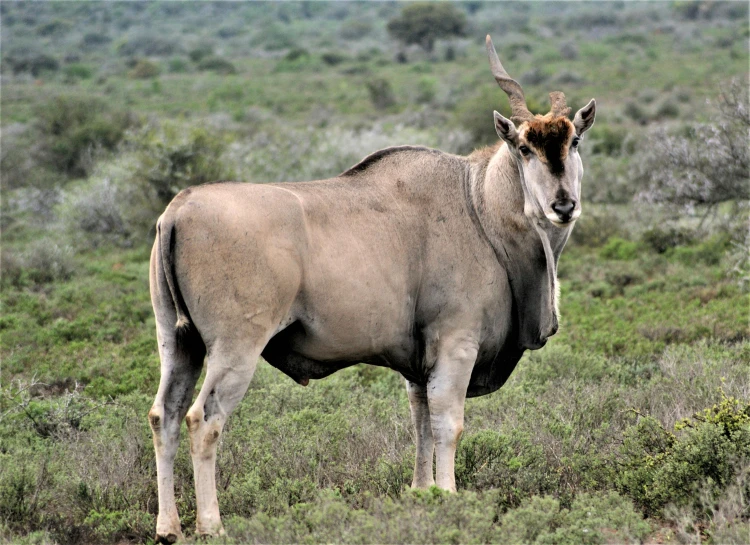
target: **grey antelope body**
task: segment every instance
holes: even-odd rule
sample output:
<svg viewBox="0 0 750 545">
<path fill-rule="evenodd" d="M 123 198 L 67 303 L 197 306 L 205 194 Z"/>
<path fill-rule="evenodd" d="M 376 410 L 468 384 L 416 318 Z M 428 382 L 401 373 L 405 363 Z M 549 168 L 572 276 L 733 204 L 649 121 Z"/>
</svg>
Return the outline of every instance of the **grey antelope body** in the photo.
<svg viewBox="0 0 750 545">
<path fill-rule="evenodd" d="M 557 331 L 556 263 L 580 210 L 581 161 L 576 151 L 578 140 L 594 121 L 593 100 L 569 122 L 563 93 L 552 93 L 552 112 L 536 117 L 527 110 L 520 86 L 505 73 L 488 36 L 487 47 L 494 76 L 510 98 L 517 125 L 495 112 L 495 125 L 502 142 L 462 157 L 420 147 L 395 147 L 376 152 L 336 178 L 313 182 L 259 185 L 235 183 L 211 184 L 181 191 L 159 219 L 149 275 L 161 361 L 161 384 L 149 416 L 154 435 L 159 487 L 158 541 L 172 542 L 181 536 L 173 485 L 173 463 L 183 417 L 187 423 L 195 474 L 198 533 L 222 533 L 215 484 L 216 446 L 227 417 L 245 393 L 260 356 L 302 385 L 360 361 L 389 367 L 404 375 L 418 441 L 413 486 L 455 490 L 454 454 L 463 427 L 464 398 L 492 393 L 506 381 L 525 349 L 538 349 Z M 196 401 L 189 405 L 206 355 L 206 377 Z"/>
</svg>

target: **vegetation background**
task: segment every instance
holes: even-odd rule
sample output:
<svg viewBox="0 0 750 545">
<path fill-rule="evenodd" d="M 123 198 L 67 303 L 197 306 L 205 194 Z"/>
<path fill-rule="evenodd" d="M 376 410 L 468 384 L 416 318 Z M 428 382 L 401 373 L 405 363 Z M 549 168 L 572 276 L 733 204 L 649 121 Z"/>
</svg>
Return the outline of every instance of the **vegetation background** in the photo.
<svg viewBox="0 0 750 545">
<path fill-rule="evenodd" d="M 0 543 L 148 543 L 153 538 L 157 502 L 154 458 L 146 415 L 158 386 L 159 366 L 147 285 L 147 264 L 155 219 L 172 196 L 185 186 L 230 177 L 253 183 L 331 177 L 374 150 L 395 144 L 423 144 L 462 154 L 494 140 L 491 109 L 508 112 L 507 100 L 491 78 L 482 42 L 490 32 L 508 71 L 523 83 L 532 111 L 547 111 L 546 93 L 563 89 L 574 109 L 597 97 L 598 120 L 583 144 L 585 209 L 560 263 L 562 328 L 542 351 L 528 353 L 499 392 L 467 402 L 465 434 L 457 454 L 458 494 L 410 491 L 414 444 L 402 379 L 388 370 L 358 365 L 303 389 L 262 363 L 246 397 L 230 419 L 218 453 L 219 500 L 232 543 L 750 543 L 750 346 L 748 322 L 748 3 L 719 1 L 554 3 L 470 2 L 429 5 L 349 2 L 203 3 L 9 1 L 0 3 L 2 107 L 1 194 Z M 190 460 L 184 440 L 177 457 L 177 496 L 184 529 L 190 537 L 195 515 Z M 438 9 L 445 24 L 424 24 Z"/>
</svg>

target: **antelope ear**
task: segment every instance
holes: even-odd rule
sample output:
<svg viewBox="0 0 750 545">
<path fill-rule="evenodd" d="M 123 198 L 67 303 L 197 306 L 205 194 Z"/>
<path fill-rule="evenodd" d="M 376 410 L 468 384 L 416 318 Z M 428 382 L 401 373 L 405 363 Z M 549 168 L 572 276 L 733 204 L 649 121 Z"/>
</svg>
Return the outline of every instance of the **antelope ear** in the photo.
<svg viewBox="0 0 750 545">
<path fill-rule="evenodd" d="M 591 99 L 589 103 L 578 111 L 575 115 L 573 123 L 576 130 L 576 134 L 580 136 L 593 125 L 595 119 L 596 105 L 595 99 Z"/>
<path fill-rule="evenodd" d="M 512 121 L 506 118 L 496 111 L 493 111 L 494 121 L 496 131 L 499 137 L 507 143 L 514 146 L 517 142 L 518 134 L 515 126 Z"/>
</svg>

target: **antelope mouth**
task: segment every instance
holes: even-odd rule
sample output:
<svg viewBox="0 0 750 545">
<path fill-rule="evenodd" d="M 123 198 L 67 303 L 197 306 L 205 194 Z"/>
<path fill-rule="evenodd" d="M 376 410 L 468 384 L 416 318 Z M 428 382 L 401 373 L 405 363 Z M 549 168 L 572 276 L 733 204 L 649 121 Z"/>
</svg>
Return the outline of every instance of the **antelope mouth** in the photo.
<svg viewBox="0 0 750 545">
<path fill-rule="evenodd" d="M 574 210 L 572 214 L 568 217 L 561 217 L 556 212 L 552 212 L 545 214 L 546 218 L 554 225 L 561 228 L 572 225 L 579 218 L 581 214 L 581 208 Z"/>
</svg>

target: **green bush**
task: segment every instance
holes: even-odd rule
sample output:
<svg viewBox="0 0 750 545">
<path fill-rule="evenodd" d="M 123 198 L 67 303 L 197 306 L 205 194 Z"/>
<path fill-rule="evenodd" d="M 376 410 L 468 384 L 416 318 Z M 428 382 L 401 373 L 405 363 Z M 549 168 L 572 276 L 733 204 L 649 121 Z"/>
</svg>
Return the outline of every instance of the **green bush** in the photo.
<svg viewBox="0 0 750 545">
<path fill-rule="evenodd" d="M 395 105 L 396 103 L 396 99 L 391 84 L 387 79 L 381 78 L 374 78 L 366 82 L 366 84 L 372 104 L 379 110 L 385 110 Z"/>
<path fill-rule="evenodd" d="M 36 284 L 42 284 L 68 280 L 74 274 L 75 266 L 70 248 L 62 247 L 48 239 L 35 242 L 26 251 L 24 257 L 24 268 L 29 279 Z"/>
<path fill-rule="evenodd" d="M 212 71 L 219 74 L 225 75 L 236 74 L 237 70 L 233 63 L 223 58 L 212 56 L 202 58 L 196 65 L 196 69 L 204 71 Z"/>
<path fill-rule="evenodd" d="M 682 246 L 674 248 L 672 255 L 685 264 L 691 264 L 697 262 L 701 262 L 710 265 L 715 265 L 719 263 L 725 255 L 730 245 L 729 237 L 723 235 L 718 235 L 698 244 L 694 246 Z"/>
<path fill-rule="evenodd" d="M 295 47 L 289 50 L 276 66 L 274 70 L 277 72 L 295 72 L 301 70 L 308 69 L 312 67 L 319 66 L 319 61 L 311 55 L 307 49 Z"/>
<path fill-rule="evenodd" d="M 420 104 L 427 104 L 433 102 L 437 93 L 437 81 L 434 77 L 424 76 L 417 81 L 417 89 L 416 102 Z"/>
<path fill-rule="evenodd" d="M 530 439 L 522 434 L 514 434 L 507 436 L 487 429 L 470 435 L 462 439 L 456 454 L 456 480 L 459 487 L 477 490 L 495 489 L 501 493 L 503 506 L 507 508 L 517 507 L 525 499 L 535 494 L 544 493 L 553 489 L 555 484 L 552 475 L 544 470 L 546 461 L 540 447 L 532 443 Z"/>
<path fill-rule="evenodd" d="M 636 259 L 640 252 L 640 247 L 637 242 L 629 241 L 616 236 L 614 236 L 609 238 L 608 242 L 601 249 L 599 253 L 602 258 L 608 259 L 628 261 Z"/>
<path fill-rule="evenodd" d="M 571 236 L 572 240 L 575 244 L 594 248 L 602 246 L 621 232 L 620 220 L 615 216 L 613 210 L 590 209 L 586 208 L 584 204 L 584 211 L 580 218 L 577 220 Z"/>
<path fill-rule="evenodd" d="M 684 228 L 669 227 L 665 228 L 656 226 L 643 232 L 641 236 L 641 241 L 647 246 L 657 253 L 662 254 L 669 250 L 677 247 L 691 244 L 695 237 L 695 233 L 691 230 Z"/>
<path fill-rule="evenodd" d="M 67 80 L 73 81 L 80 80 L 90 79 L 93 75 L 93 70 L 89 66 L 82 64 L 78 63 L 74 63 L 66 66 L 63 71 Z"/>
<path fill-rule="evenodd" d="M 219 137 L 198 126 L 185 128 L 176 124 L 166 122 L 160 125 L 151 125 L 128 139 L 128 146 L 136 154 L 137 166 L 132 178 L 134 182 L 141 179 L 154 191 L 160 207 L 165 205 L 182 189 L 189 186 L 230 178 L 232 174 L 227 171 L 221 160 L 221 156 L 226 146 L 225 142 Z"/>
<path fill-rule="evenodd" d="M 214 54 L 214 49 L 213 45 L 204 43 L 199 45 L 195 48 L 191 49 L 188 55 L 192 62 L 197 63 L 201 61 L 201 60 Z"/>
<path fill-rule="evenodd" d="M 128 77 L 132 79 L 149 79 L 158 76 L 160 72 L 159 67 L 156 63 L 145 59 L 139 59 L 128 73 Z"/>
<path fill-rule="evenodd" d="M 727 395 L 721 390 L 722 400 L 715 405 L 677 423 L 673 432 L 668 431 L 653 417 L 642 417 L 638 423 L 625 430 L 623 444 L 619 453 L 617 483 L 621 491 L 627 494 L 649 515 L 659 515 L 667 505 L 688 506 L 701 509 L 701 493 L 717 499 L 723 490 L 731 484 L 738 467 L 747 464 L 750 451 L 750 404 Z"/>
<path fill-rule="evenodd" d="M 623 150 L 623 144 L 629 133 L 624 128 L 618 128 L 608 125 L 594 126 L 587 137 L 592 141 L 591 152 L 595 154 L 602 154 L 610 156 L 619 156 Z"/>
<path fill-rule="evenodd" d="M 53 72 L 59 70 L 60 64 L 56 58 L 50 55 L 43 53 L 24 53 L 20 54 L 12 53 L 3 57 L 3 65 L 9 66 L 15 75 L 24 73 L 28 73 L 37 78 L 45 72 Z"/>
<path fill-rule="evenodd" d="M 527 501 L 520 507 L 505 514 L 500 521 L 501 526 L 500 530 L 504 543 L 515 544 L 529 543 L 567 545 L 616 543 L 640 543 L 650 533 L 651 528 L 633 508 L 632 503 L 612 492 L 604 494 L 582 494 L 576 497 L 569 509 L 560 508 L 559 501 L 551 497 L 536 496 Z"/>
<path fill-rule="evenodd" d="M 407 5 L 403 8 L 399 17 L 390 20 L 387 26 L 389 35 L 405 44 L 419 44 L 428 52 L 432 52 L 436 40 L 456 36 L 464 36 L 466 32 L 466 16 L 464 12 L 453 5 L 445 3 L 416 2 Z"/>
<path fill-rule="evenodd" d="M 623 109 L 624 115 L 632 121 L 641 124 L 646 124 L 650 118 L 649 113 L 636 102 L 632 101 L 627 101 Z"/>
<path fill-rule="evenodd" d="M 346 55 L 334 52 L 326 52 L 321 55 L 321 59 L 326 65 L 331 66 L 336 66 L 349 59 Z"/>
<path fill-rule="evenodd" d="M 187 61 L 181 57 L 172 57 L 168 62 L 168 71 L 171 73 L 185 73 L 189 71 L 189 65 Z"/>
<path fill-rule="evenodd" d="M 678 118 L 680 115 L 680 109 L 678 104 L 671 99 L 667 99 L 660 104 L 656 111 L 656 117 L 660 119 L 670 118 L 671 119 Z"/>
<path fill-rule="evenodd" d="M 84 176 L 92 169 L 92 154 L 96 149 L 113 150 L 123 137 L 126 130 L 135 123 L 134 118 L 127 113 L 114 109 L 100 98 L 83 95 L 60 95 L 36 108 L 36 127 L 41 136 L 38 154 L 42 162 L 50 168 L 64 173 L 72 177 Z"/>
</svg>

